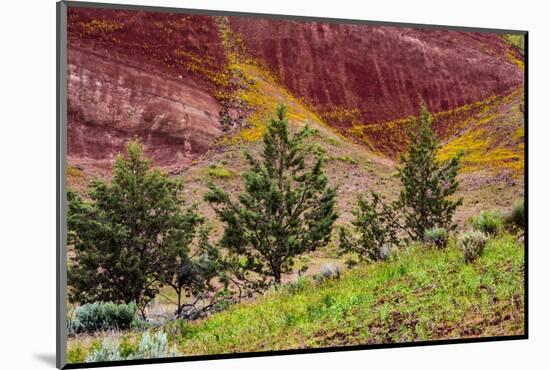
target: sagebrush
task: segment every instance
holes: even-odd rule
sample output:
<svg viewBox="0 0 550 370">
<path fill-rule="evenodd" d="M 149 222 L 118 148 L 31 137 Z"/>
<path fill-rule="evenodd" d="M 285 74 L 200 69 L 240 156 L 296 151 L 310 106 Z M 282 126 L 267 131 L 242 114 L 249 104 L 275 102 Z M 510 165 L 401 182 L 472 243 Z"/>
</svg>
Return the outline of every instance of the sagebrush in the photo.
<svg viewBox="0 0 550 370">
<path fill-rule="evenodd" d="M 424 240 L 427 244 L 432 245 L 439 249 L 442 249 L 446 247 L 448 243 L 448 238 L 449 238 L 447 230 L 444 228 L 439 227 L 435 227 L 426 230 L 424 236 Z"/>
<path fill-rule="evenodd" d="M 488 238 L 486 234 L 478 230 L 474 230 L 465 233 L 460 236 L 458 240 L 458 245 L 463 250 L 465 262 L 470 263 L 480 257 L 483 253 L 488 240 Z"/>
<path fill-rule="evenodd" d="M 116 304 L 112 302 L 94 302 L 77 307 L 74 311 L 72 320 L 69 323 L 69 331 L 74 333 L 89 332 L 105 330 L 123 330 L 128 329 L 132 326 L 137 324 L 137 316 L 136 318 L 137 307 L 135 303 L 123 304 Z"/>
</svg>

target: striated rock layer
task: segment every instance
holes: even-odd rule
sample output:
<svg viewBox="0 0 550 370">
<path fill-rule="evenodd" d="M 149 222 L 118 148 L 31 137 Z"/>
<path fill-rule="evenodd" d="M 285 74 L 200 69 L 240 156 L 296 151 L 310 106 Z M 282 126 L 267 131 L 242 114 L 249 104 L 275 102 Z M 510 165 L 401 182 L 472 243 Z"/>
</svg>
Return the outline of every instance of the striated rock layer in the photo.
<svg viewBox="0 0 550 370">
<path fill-rule="evenodd" d="M 217 26 L 212 18 L 156 13 L 70 8 L 68 34 L 68 149 L 69 163 L 77 167 L 109 167 L 116 153 L 121 152 L 129 139 L 138 138 L 143 142 L 146 154 L 159 166 L 187 165 L 197 156 L 207 151 L 214 140 L 221 135 L 219 119 L 220 104 L 212 95 L 218 85 L 223 85 L 223 72 L 226 67 L 225 53 L 218 36 Z"/>
<path fill-rule="evenodd" d="M 167 165 L 187 162 L 197 154 L 204 153 L 209 147 L 212 140 L 221 134 L 218 119 L 219 104 L 212 96 L 182 82 L 170 80 L 137 68 L 114 63 L 90 53 L 74 51 L 70 53 L 68 81 L 70 96 L 68 110 L 69 123 L 68 132 L 69 156 L 96 161 L 111 161 L 115 153 L 121 150 L 127 140 L 136 137 L 142 141 L 148 154 L 159 164 Z"/>
<path fill-rule="evenodd" d="M 425 100 L 430 110 L 438 112 L 479 101 L 493 95 L 504 95 L 523 83 L 522 56 L 504 41 L 499 34 L 371 26 L 363 25 L 252 19 L 232 17 L 230 21 L 231 26 L 241 37 L 248 51 L 271 69 L 283 84 L 296 95 L 311 103 L 333 125 L 351 125 L 354 121 L 366 124 L 399 119 L 417 113 L 419 96 Z"/>
</svg>

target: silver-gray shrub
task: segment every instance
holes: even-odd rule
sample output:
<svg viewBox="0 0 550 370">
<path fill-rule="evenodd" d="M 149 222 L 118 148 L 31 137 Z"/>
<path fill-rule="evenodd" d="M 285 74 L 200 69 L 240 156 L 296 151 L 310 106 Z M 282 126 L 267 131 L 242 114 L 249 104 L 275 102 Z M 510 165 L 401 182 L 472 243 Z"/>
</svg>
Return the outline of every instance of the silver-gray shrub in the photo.
<svg viewBox="0 0 550 370">
<path fill-rule="evenodd" d="M 170 347 L 168 342 L 166 333 L 159 331 L 152 335 L 147 331 L 142 336 L 138 348 L 133 354 L 128 357 L 128 359 L 149 359 L 156 358 L 175 357 L 181 355 L 175 346 Z"/>
<path fill-rule="evenodd" d="M 85 363 L 96 362 L 102 362 L 119 361 L 124 359 L 120 353 L 119 344 L 109 337 L 103 340 L 101 347 L 93 350 L 88 355 L 85 359 Z"/>
<path fill-rule="evenodd" d="M 85 362 L 87 363 L 92 362 L 115 361 L 122 360 L 145 359 L 163 358 L 180 356 L 181 354 L 175 346 L 170 347 L 168 342 L 166 333 L 159 331 L 154 334 L 152 334 L 148 331 L 142 334 L 138 347 L 135 351 L 126 357 L 121 356 L 120 345 L 111 338 L 107 338 L 103 340 L 101 347 L 94 350 L 86 357 Z"/>
<path fill-rule="evenodd" d="M 321 275 L 324 279 L 336 278 L 340 278 L 341 272 L 339 266 L 332 264 L 326 264 L 321 267 L 320 273 Z"/>
<path fill-rule="evenodd" d="M 488 240 L 487 234 L 477 230 L 469 231 L 461 235 L 458 240 L 458 245 L 463 250 L 465 262 L 469 263 L 472 262 L 483 254 L 485 248 Z"/>
<path fill-rule="evenodd" d="M 137 307 L 135 303 L 123 304 L 117 304 L 110 302 L 95 302 L 82 305 L 76 308 L 73 315 L 73 319 L 69 323 L 69 331 L 72 333 L 89 332 L 115 329 L 122 330 L 129 329 L 136 321 L 136 317 Z"/>
<path fill-rule="evenodd" d="M 437 227 L 433 227 L 425 231 L 424 238 L 424 242 L 437 248 L 438 249 L 443 249 L 447 246 L 448 242 L 448 233 L 445 228 Z"/>
</svg>

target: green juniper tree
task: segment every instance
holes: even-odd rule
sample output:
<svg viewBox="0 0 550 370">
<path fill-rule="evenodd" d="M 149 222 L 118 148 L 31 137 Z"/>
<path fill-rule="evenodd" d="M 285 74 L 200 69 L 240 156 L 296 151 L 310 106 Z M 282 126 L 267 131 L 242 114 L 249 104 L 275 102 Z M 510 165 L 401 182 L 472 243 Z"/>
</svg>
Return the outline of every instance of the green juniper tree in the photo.
<svg viewBox="0 0 550 370">
<path fill-rule="evenodd" d="M 341 254 L 346 254 L 350 253 L 357 256 L 360 261 L 376 261 L 387 257 L 390 247 L 398 244 L 396 211 L 390 205 L 386 204 L 380 194 L 371 191 L 371 200 L 362 195 L 358 195 L 357 204 L 353 212 L 354 218 L 351 222 L 354 232 L 353 234 L 345 227 L 340 228 L 340 242 Z M 353 264 L 355 260 L 349 259 L 348 264 Z"/>
<path fill-rule="evenodd" d="M 327 244 L 330 238 L 333 224 L 337 217 L 335 210 L 336 189 L 328 186 L 328 180 L 323 168 L 324 156 L 306 144 L 305 140 L 313 132 L 307 127 L 291 136 L 284 104 L 279 104 L 275 118 L 270 118 L 263 139 L 263 153 L 258 160 L 249 153 L 245 153 L 251 168 L 243 175 L 245 192 L 241 193 L 237 201 L 232 199 L 227 192 L 215 185 L 210 185 L 210 190 L 206 197 L 219 217 L 226 225 L 221 245 L 237 256 L 235 260 L 245 272 L 251 271 L 261 278 L 263 287 L 269 282 L 280 283 L 282 274 L 293 262 L 293 258 Z M 244 273 L 240 278 L 246 278 Z"/>
<path fill-rule="evenodd" d="M 402 213 L 403 219 L 402 228 L 412 240 L 422 240 L 426 230 L 435 227 L 442 227 L 450 230 L 457 226 L 452 224 L 452 218 L 457 207 L 462 204 L 462 199 L 451 199 L 458 187 L 457 176 L 459 165 L 460 154 L 446 162 L 440 162 L 436 157 L 439 144 L 431 126 L 431 116 L 425 104 L 421 102 L 421 114 L 419 119 L 411 119 L 409 130 L 410 146 L 407 153 L 401 156 L 401 167 L 399 167 L 397 176 L 400 180 L 402 185 L 398 200 L 394 203 L 394 208 Z"/>
<path fill-rule="evenodd" d="M 72 302 L 83 303 L 97 301 L 136 302 L 143 318 L 147 303 L 156 295 L 160 286 L 172 276 L 177 257 L 187 250 L 202 220 L 193 206 L 186 210 L 181 207 L 183 186 L 180 180 L 171 178 L 157 170 L 151 170 L 149 161 L 143 157 L 141 145 L 137 142 L 129 142 L 126 147 L 126 159 L 119 155 L 115 160 L 113 180 L 109 183 L 96 179 L 90 183 L 86 200 L 74 191 L 68 191 L 68 242 L 74 249 L 74 259 L 68 270 L 69 297 Z"/>
</svg>

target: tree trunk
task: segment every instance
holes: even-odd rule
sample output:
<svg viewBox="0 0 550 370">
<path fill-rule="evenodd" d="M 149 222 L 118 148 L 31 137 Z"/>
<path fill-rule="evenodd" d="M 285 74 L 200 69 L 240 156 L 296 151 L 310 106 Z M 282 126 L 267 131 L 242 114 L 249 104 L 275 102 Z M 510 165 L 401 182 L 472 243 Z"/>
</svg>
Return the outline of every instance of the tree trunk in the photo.
<svg viewBox="0 0 550 370">
<path fill-rule="evenodd" d="M 144 305 L 144 307 L 138 306 L 138 309 L 140 313 L 140 316 L 142 320 L 146 320 L 145 307 Z"/>
<path fill-rule="evenodd" d="M 273 266 L 273 274 L 275 283 L 279 285 L 280 283 L 281 285 L 281 266 L 277 265 L 275 266 Z"/>
<path fill-rule="evenodd" d="M 176 290 L 177 294 L 177 307 L 176 316 L 179 316 L 181 313 L 182 308 L 181 301 L 181 296 L 182 290 L 180 289 L 178 289 Z"/>
</svg>

